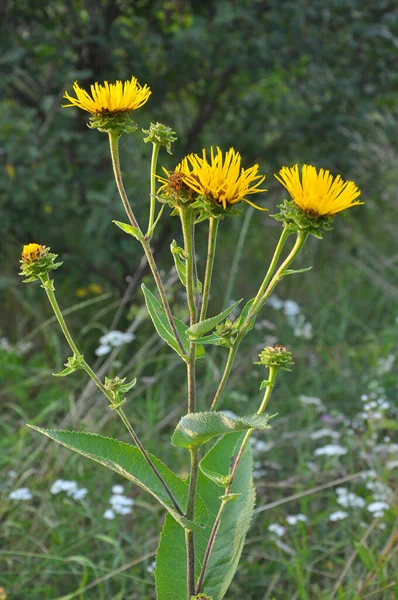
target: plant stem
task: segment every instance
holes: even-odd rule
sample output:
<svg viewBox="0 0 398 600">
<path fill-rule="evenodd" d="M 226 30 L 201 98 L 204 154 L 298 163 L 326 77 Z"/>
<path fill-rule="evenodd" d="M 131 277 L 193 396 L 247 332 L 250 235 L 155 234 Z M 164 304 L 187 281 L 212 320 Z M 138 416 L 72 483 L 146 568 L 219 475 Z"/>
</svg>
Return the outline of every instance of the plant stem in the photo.
<svg viewBox="0 0 398 600">
<path fill-rule="evenodd" d="M 156 179 L 156 166 L 160 148 L 159 144 L 153 143 L 152 152 L 151 162 L 150 183 L 150 212 L 147 232 L 146 237 L 150 239 L 152 236 L 151 230 L 153 226 L 155 217 L 156 197 L 155 199 Z"/>
<path fill-rule="evenodd" d="M 186 279 L 187 299 L 190 316 L 190 327 L 197 322 L 197 304 L 195 301 L 195 296 L 197 291 L 194 244 L 194 215 L 192 209 L 181 207 L 180 214 L 184 240 L 184 248 L 186 256 Z M 194 520 L 194 513 L 196 494 L 198 473 L 199 457 L 199 450 L 195 449 L 190 449 L 190 455 L 191 463 L 186 515 L 190 520 Z M 187 588 L 188 600 L 195 594 L 195 558 L 194 535 L 193 531 L 186 531 L 187 573 Z M 187 364 L 188 394 L 188 414 L 196 411 L 196 390 L 195 373 L 196 345 L 190 342 L 190 349 Z"/>
<path fill-rule="evenodd" d="M 202 301 L 200 317 L 200 321 L 204 320 L 206 316 L 209 299 L 215 253 L 219 220 L 212 217 L 209 220 L 208 249 L 204 282 L 203 289 Z"/>
<path fill-rule="evenodd" d="M 116 183 L 122 202 L 131 225 L 137 229 L 141 239 L 140 240 L 142 245 L 155 281 L 161 300 L 164 309 L 169 323 L 180 349 L 182 354 L 186 354 L 183 344 L 176 328 L 167 297 L 150 245 L 150 241 L 144 236 L 137 222 L 128 199 L 123 183 L 121 172 L 118 145 L 118 138 L 117 134 L 111 133 L 109 135 L 111 156 Z"/>
<path fill-rule="evenodd" d="M 247 318 L 230 349 L 223 375 L 212 403 L 210 410 L 215 410 L 218 404 L 232 369 L 236 354 L 242 340 L 245 336 L 252 321 L 257 315 L 281 278 L 285 272 L 302 248 L 308 236 L 307 232 L 299 231 L 294 245 L 290 252 L 285 260 L 277 270 L 275 274 L 271 279 L 272 274 L 284 245 L 289 234 L 284 229 L 282 233 L 266 276 L 260 288 L 262 295 L 257 294 L 255 301 Z"/>
<path fill-rule="evenodd" d="M 115 410 L 123 422 L 132 438 L 148 464 L 159 480 L 162 484 L 174 507 L 180 515 L 184 515 L 167 484 L 144 448 L 135 431 L 128 420 L 122 408 L 115 408 Z M 79 351 L 71 335 L 64 319 L 62 313 L 55 296 L 52 283 L 49 279 L 48 274 L 40 278 L 55 315 L 63 333 L 74 355 L 78 357 L 82 356 Z M 86 361 L 82 358 L 80 367 L 86 372 L 109 401 L 112 409 L 114 404 L 114 400 L 109 390 L 100 380 Z"/>
<path fill-rule="evenodd" d="M 223 512 L 228 501 L 222 500 L 219 510 L 213 525 L 205 552 L 196 590 L 196 595 L 201 592 L 206 571 L 206 570 L 215 541 Z M 227 496 L 231 491 L 239 463 L 252 433 L 254 429 L 249 429 L 246 433 L 239 450 L 234 463 L 229 480 L 229 482 L 225 489 L 224 495 Z M 269 369 L 269 384 L 266 389 L 262 402 L 256 414 L 262 414 L 266 407 L 270 398 L 274 385 L 277 370 L 274 366 Z"/>
</svg>

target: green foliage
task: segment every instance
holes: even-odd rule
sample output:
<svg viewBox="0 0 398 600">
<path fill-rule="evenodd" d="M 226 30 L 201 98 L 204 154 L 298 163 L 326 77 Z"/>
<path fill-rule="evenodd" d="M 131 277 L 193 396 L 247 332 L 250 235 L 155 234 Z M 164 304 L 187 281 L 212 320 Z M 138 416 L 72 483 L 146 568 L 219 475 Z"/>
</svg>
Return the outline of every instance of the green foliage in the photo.
<svg viewBox="0 0 398 600">
<path fill-rule="evenodd" d="M 182 516 L 177 512 L 165 490 L 146 461 L 138 448 L 117 440 L 90 433 L 55 430 L 47 430 L 37 427 L 29 426 L 33 429 L 66 447 L 114 471 L 137 485 L 154 496 L 166 509 L 181 526 L 190 529 L 199 529 L 206 520 L 206 510 L 202 503 L 198 500 L 199 509 L 196 516 L 196 524 Z M 187 485 L 182 481 L 156 457 L 150 455 L 151 459 L 181 506 L 185 506 L 187 494 Z"/>
<path fill-rule="evenodd" d="M 236 570 L 253 513 L 255 494 L 252 482 L 252 457 L 249 445 L 245 450 L 238 467 L 232 490 L 233 494 L 239 494 L 235 501 L 227 503 L 222 516 L 218 533 L 205 578 L 203 592 L 217 600 L 221 600 L 225 594 Z M 186 600 L 186 561 L 183 532 L 167 515 L 156 559 L 157 600 L 167 600 L 171 597 L 180 600 Z M 208 540 L 211 526 L 214 522 L 221 503 L 219 488 L 201 472 L 198 482 L 198 493 L 208 507 L 210 518 L 206 530 L 196 533 L 196 565 L 199 573 Z M 209 469 L 218 469 L 228 474 L 230 471 L 231 459 L 236 453 L 242 439 L 241 434 L 235 434 L 224 437 L 208 452 L 203 461 Z"/>
<path fill-rule="evenodd" d="M 270 428 L 269 422 L 269 416 L 265 414 L 260 415 L 254 414 L 234 419 L 222 413 L 212 412 L 200 412 L 183 416 L 179 422 L 172 436 L 171 441 L 174 446 L 189 448 L 194 448 L 199 447 L 215 437 L 231 433 L 254 429 L 264 430 Z"/>
<path fill-rule="evenodd" d="M 197 338 L 202 336 L 210 331 L 215 327 L 222 321 L 228 317 L 231 312 L 240 304 L 242 300 L 239 300 L 230 306 L 219 314 L 213 317 L 204 320 L 199 323 L 192 325 L 187 331 L 188 335 L 193 338 Z"/>
</svg>

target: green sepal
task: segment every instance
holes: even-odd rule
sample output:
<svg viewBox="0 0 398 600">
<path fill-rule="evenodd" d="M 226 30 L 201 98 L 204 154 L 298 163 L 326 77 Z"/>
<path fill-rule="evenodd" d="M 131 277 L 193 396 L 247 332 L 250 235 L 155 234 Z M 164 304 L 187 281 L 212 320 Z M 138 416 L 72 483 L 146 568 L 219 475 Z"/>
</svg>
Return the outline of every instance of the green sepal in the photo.
<svg viewBox="0 0 398 600">
<path fill-rule="evenodd" d="M 221 412 L 212 412 L 191 413 L 182 417 L 175 430 L 170 441 L 174 446 L 188 448 L 197 448 L 213 438 L 230 433 L 245 431 L 249 429 L 270 429 L 268 422 L 270 417 L 266 414 L 257 414 L 241 417 L 231 418 Z"/>
<path fill-rule="evenodd" d="M 243 299 L 240 299 L 219 314 L 213 317 L 204 320 L 190 327 L 187 331 L 188 335 L 193 338 L 197 338 L 202 336 L 213 329 L 215 327 L 229 315 L 240 303 Z"/>
<path fill-rule="evenodd" d="M 83 355 L 74 355 L 68 358 L 65 364 L 66 368 L 62 371 L 58 373 L 52 373 L 53 376 L 58 377 L 63 377 L 68 375 L 82 368 L 82 364 L 84 360 Z"/>
<path fill-rule="evenodd" d="M 121 113 L 104 113 L 100 115 L 94 115 L 90 116 L 87 126 L 92 129 L 98 129 L 99 131 L 115 135 L 119 137 L 124 134 L 129 134 L 133 133 L 137 130 L 138 126 L 130 117 L 130 112 L 123 112 Z"/>
<path fill-rule="evenodd" d="M 284 200 L 282 204 L 278 205 L 280 212 L 271 216 L 276 220 L 282 222 L 284 227 L 291 233 L 296 233 L 303 231 L 313 235 L 322 240 L 323 233 L 332 230 L 333 217 L 329 215 L 323 216 L 318 216 L 304 211 L 293 201 Z"/>
<path fill-rule="evenodd" d="M 228 475 L 223 475 L 219 473 L 212 471 L 208 469 L 200 463 L 200 469 L 203 474 L 217 485 L 220 487 L 225 488 L 229 485 L 230 481 L 230 476 Z"/>
<path fill-rule="evenodd" d="M 129 224 L 114 220 L 112 222 L 114 223 L 121 229 L 126 233 L 135 237 L 138 241 L 142 242 L 144 239 L 144 237 L 141 231 L 137 228 Z"/>
<path fill-rule="evenodd" d="M 178 138 L 174 136 L 175 132 L 169 127 L 158 122 L 155 124 L 150 122 L 150 126 L 148 130 L 141 129 L 148 136 L 142 140 L 146 143 L 151 142 L 154 144 L 165 147 L 167 151 L 170 155 L 172 154 L 171 149 L 171 144 L 177 140 Z"/>
</svg>

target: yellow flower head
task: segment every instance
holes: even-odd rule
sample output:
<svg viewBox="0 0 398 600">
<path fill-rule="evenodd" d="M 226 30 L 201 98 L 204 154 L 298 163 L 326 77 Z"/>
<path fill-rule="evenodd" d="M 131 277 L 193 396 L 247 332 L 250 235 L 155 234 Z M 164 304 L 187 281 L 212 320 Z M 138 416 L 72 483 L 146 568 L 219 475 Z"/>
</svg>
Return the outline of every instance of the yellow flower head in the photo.
<svg viewBox="0 0 398 600">
<path fill-rule="evenodd" d="M 101 115 L 116 114 L 130 112 L 139 108 L 145 104 L 152 92 L 146 84 L 142 87 L 138 82 L 136 78 L 132 77 L 130 81 L 123 82 L 119 80 L 110 84 L 106 81 L 102 84 L 97 83 L 90 85 L 91 95 L 79 86 L 76 81 L 73 85 L 73 89 L 76 95 L 76 98 L 71 97 L 66 91 L 64 97 L 71 103 L 63 106 L 64 107 L 76 106 L 94 115 Z"/>
<path fill-rule="evenodd" d="M 188 175 L 192 173 L 188 162 L 188 158 L 186 156 L 175 168 L 173 172 L 169 172 L 168 170 L 163 167 L 163 170 L 167 177 L 158 176 L 157 179 L 163 184 L 159 191 L 170 189 L 178 195 L 182 188 Z"/>
<path fill-rule="evenodd" d="M 333 177 L 331 173 L 325 169 L 320 169 L 318 174 L 316 167 L 309 165 L 303 165 L 302 170 L 302 175 L 300 180 L 299 168 L 297 164 L 293 167 L 283 167 L 279 172 L 279 176 L 275 174 L 276 179 L 287 189 L 295 203 L 304 211 L 316 216 L 330 216 L 356 205 L 364 203 L 356 200 L 360 195 L 360 191 L 353 181 L 344 181 L 340 175 Z"/>
<path fill-rule="evenodd" d="M 46 250 L 45 246 L 40 245 L 36 243 L 30 243 L 23 246 L 22 255 L 22 260 L 26 263 L 31 263 L 37 261 L 45 254 L 46 254 Z"/>
<path fill-rule="evenodd" d="M 196 154 L 192 154 L 187 157 L 192 167 L 191 173 L 186 176 L 184 181 L 188 186 L 199 194 L 209 197 L 226 209 L 228 205 L 233 205 L 243 200 L 259 209 L 244 196 L 267 191 L 259 188 L 266 176 L 258 175 L 259 164 L 244 170 L 241 165 L 241 155 L 231 147 L 224 155 L 218 146 L 215 154 L 212 147 L 210 151 L 210 162 L 207 158 L 206 150 L 202 150 L 202 157 Z"/>
</svg>

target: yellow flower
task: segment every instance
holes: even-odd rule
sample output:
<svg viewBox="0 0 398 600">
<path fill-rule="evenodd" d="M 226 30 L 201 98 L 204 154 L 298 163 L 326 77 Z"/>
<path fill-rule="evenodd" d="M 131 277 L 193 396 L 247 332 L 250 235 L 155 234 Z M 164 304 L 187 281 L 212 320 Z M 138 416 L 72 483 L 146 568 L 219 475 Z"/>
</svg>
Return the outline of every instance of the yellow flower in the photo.
<svg viewBox="0 0 398 600">
<path fill-rule="evenodd" d="M 188 159 L 186 156 L 175 168 L 173 172 L 169 172 L 168 170 L 163 167 L 162 168 L 167 177 L 156 176 L 157 178 L 163 185 L 159 188 L 159 192 L 168 188 L 172 190 L 178 194 L 182 188 L 187 176 L 191 174 L 191 170 L 188 163 Z"/>
<path fill-rule="evenodd" d="M 88 287 L 89 291 L 94 294 L 97 295 L 102 293 L 103 289 L 101 285 L 97 283 L 90 283 Z"/>
<path fill-rule="evenodd" d="M 88 292 L 89 291 L 85 288 L 77 288 L 75 292 L 75 293 L 78 298 L 82 298 L 86 296 L 87 296 Z"/>
<path fill-rule="evenodd" d="M 40 245 L 36 243 L 30 243 L 23 246 L 22 255 L 22 260 L 26 263 L 31 263 L 36 261 L 42 257 L 45 254 L 46 250 L 45 246 Z"/>
<path fill-rule="evenodd" d="M 355 201 L 361 193 L 353 181 L 344 181 L 339 174 L 335 179 L 327 169 L 320 169 L 318 174 L 316 167 L 309 165 L 303 165 L 301 181 L 297 163 L 294 167 L 283 167 L 279 172 L 279 176 L 275 174 L 276 179 L 287 189 L 295 203 L 304 211 L 312 214 L 316 216 L 326 216 L 333 215 L 339 212 L 356 205 L 363 204 L 363 202 Z"/>
<path fill-rule="evenodd" d="M 138 83 L 136 78 L 132 77 L 130 81 L 123 82 L 119 80 L 110 84 L 106 81 L 102 84 L 97 83 L 90 85 L 91 95 L 79 86 L 76 81 L 73 85 L 73 89 L 76 95 L 76 98 L 71 97 L 66 91 L 63 97 L 71 102 L 63 107 L 76 106 L 94 115 L 101 115 L 116 114 L 130 112 L 139 108 L 145 104 L 152 92 L 146 83 L 143 87 Z"/>
<path fill-rule="evenodd" d="M 193 170 L 185 176 L 184 183 L 199 194 L 209 197 L 226 209 L 228 205 L 233 205 L 243 200 L 253 206 L 258 207 L 244 196 L 267 191 L 259 188 L 266 176 L 258 175 L 259 164 L 247 169 L 241 168 L 241 155 L 231 147 L 224 155 L 218 146 L 216 154 L 212 147 L 210 151 L 210 162 L 207 158 L 206 150 L 202 150 L 202 157 L 196 154 L 192 154 L 187 157 Z"/>
</svg>

